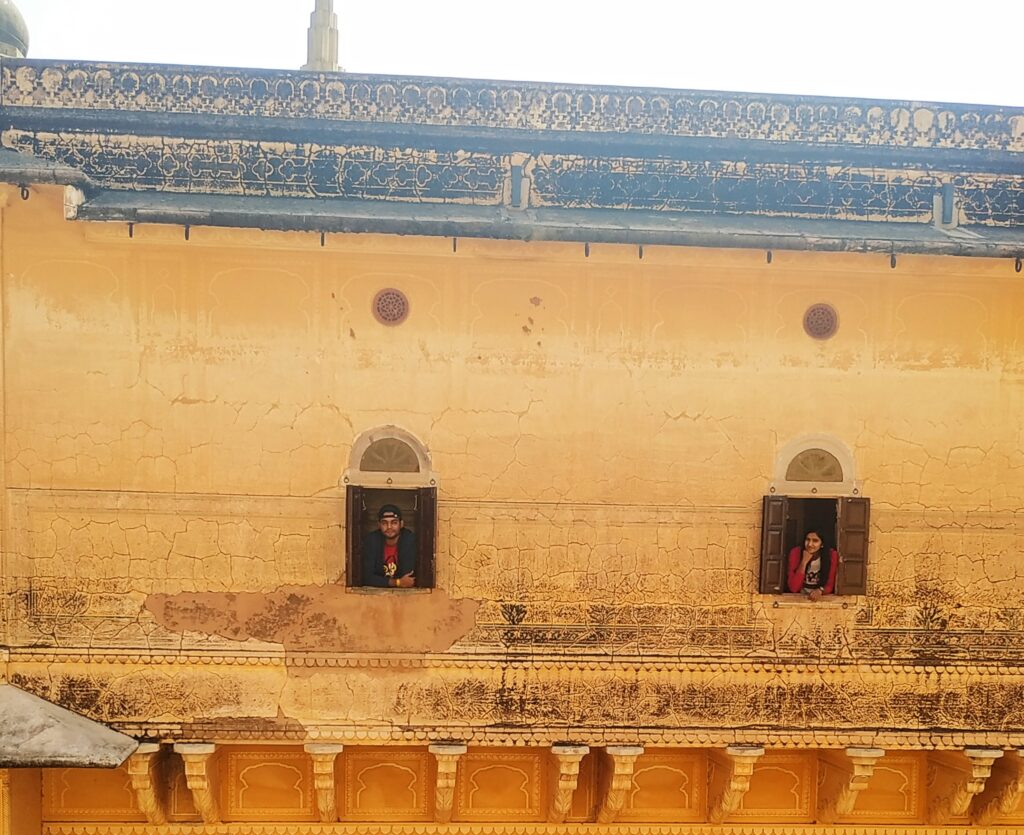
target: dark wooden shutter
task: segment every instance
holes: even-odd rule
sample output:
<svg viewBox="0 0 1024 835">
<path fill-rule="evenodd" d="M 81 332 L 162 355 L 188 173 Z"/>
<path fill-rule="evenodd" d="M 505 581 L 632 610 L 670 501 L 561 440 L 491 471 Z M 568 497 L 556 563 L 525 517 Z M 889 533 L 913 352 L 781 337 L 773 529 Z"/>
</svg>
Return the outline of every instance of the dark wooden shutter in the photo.
<svg viewBox="0 0 1024 835">
<path fill-rule="evenodd" d="M 765 594 L 773 594 L 783 591 L 786 576 L 785 531 L 787 512 L 787 498 L 783 496 L 763 496 L 761 557 L 760 572 L 760 593 Z"/>
<path fill-rule="evenodd" d="M 841 559 L 837 582 L 837 593 L 847 595 L 866 594 L 866 572 L 868 548 L 870 500 L 865 498 L 840 498 L 839 503 L 838 526 L 838 549 Z"/>
<path fill-rule="evenodd" d="M 436 488 L 431 487 L 417 489 L 417 525 L 416 529 L 417 543 L 417 549 L 416 586 L 420 588 L 432 588 L 434 584 L 434 566 L 436 542 Z"/>
<path fill-rule="evenodd" d="M 362 555 L 361 551 L 364 534 L 362 527 L 362 520 L 364 513 L 364 488 L 357 485 L 348 485 L 346 489 L 346 580 L 348 586 L 359 586 L 363 585 L 362 574 Z"/>
</svg>

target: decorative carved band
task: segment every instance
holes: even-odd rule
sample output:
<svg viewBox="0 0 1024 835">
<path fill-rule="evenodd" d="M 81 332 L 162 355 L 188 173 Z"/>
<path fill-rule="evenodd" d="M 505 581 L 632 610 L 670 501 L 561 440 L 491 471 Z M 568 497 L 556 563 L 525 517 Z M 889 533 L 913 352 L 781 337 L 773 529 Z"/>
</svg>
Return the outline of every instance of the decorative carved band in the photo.
<svg viewBox="0 0 1024 835">
<path fill-rule="evenodd" d="M 283 119 L 312 119 L 328 124 L 339 121 L 384 124 L 412 124 L 448 127 L 715 138 L 747 137 L 751 140 L 836 145 L 1024 151 L 1024 110 L 954 104 L 926 105 L 907 102 L 795 98 L 791 96 L 620 88 L 558 84 L 283 71 L 172 67 L 150 64 L 106 64 L 3 58 L 2 99 L 7 107 Z"/>
</svg>

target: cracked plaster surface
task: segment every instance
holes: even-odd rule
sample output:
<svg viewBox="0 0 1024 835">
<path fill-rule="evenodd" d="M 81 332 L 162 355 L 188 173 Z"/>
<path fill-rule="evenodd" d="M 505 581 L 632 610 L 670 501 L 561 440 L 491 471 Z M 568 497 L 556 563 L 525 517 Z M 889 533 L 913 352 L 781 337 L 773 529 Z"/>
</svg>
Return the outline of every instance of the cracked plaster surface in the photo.
<svg viewBox="0 0 1024 835">
<path fill-rule="evenodd" d="M 761 253 L 648 249 L 641 264 L 634 249 L 467 241 L 453 254 L 437 240 L 350 240 L 321 252 L 293 239 L 203 229 L 188 246 L 165 230 L 137 242 L 46 219 L 60 205 L 45 193 L 5 211 L 7 540 L 4 588 L 14 647 L 263 652 L 309 645 L 305 616 L 253 625 L 249 614 L 298 593 L 325 624 L 336 616 L 344 567 L 342 474 L 355 436 L 372 426 L 399 423 L 428 445 L 439 480 L 437 611 L 417 595 L 402 603 L 422 609 L 393 643 L 372 635 L 370 618 L 328 647 L 390 652 L 451 650 L 454 655 L 658 657 L 999 664 L 1020 659 L 1024 485 L 1024 290 L 993 261 L 901 258 L 898 272 L 872 256 L 779 253 L 769 269 Z M 843 608 L 779 609 L 756 592 L 761 503 L 778 447 L 807 432 L 825 432 L 850 446 L 872 508 L 870 595 Z M 368 301 L 381 286 L 401 286 L 412 298 L 413 314 L 403 327 L 384 330 L 371 317 Z M 827 343 L 809 341 L 799 323 L 804 310 L 824 297 L 840 308 L 841 331 Z M 352 611 L 397 618 L 391 603 L 367 596 L 337 622 L 351 626 Z M 185 608 L 157 617 L 146 601 L 177 601 Z M 229 594 L 245 606 L 224 612 Z M 200 602 L 208 615 L 186 616 Z"/>
</svg>

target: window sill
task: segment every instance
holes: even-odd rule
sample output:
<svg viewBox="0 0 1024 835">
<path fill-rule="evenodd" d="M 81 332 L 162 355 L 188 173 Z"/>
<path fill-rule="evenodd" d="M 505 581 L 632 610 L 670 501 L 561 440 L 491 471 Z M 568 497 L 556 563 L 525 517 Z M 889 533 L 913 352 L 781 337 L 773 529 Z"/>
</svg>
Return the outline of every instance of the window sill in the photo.
<svg viewBox="0 0 1024 835">
<path fill-rule="evenodd" d="M 840 610 L 849 609 L 854 598 L 850 596 L 836 595 L 827 595 L 816 601 L 812 601 L 802 594 L 785 594 L 774 596 L 771 606 L 776 609 L 819 609 Z"/>
<path fill-rule="evenodd" d="M 420 587 L 406 588 L 376 587 L 370 586 L 351 586 L 346 589 L 349 593 L 376 595 L 377 594 L 428 594 L 432 592 L 433 588 L 424 588 Z"/>
</svg>

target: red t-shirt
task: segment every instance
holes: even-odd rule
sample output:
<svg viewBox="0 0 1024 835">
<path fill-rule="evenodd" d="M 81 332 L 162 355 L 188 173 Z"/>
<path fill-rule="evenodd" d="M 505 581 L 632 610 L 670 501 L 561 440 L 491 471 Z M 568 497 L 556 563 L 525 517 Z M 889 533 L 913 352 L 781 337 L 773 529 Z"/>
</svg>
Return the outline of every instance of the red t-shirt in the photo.
<svg viewBox="0 0 1024 835">
<path fill-rule="evenodd" d="M 384 573 L 386 577 L 391 578 L 395 576 L 397 571 L 398 555 L 398 544 L 397 540 L 391 545 L 385 540 L 383 551 Z"/>
</svg>

